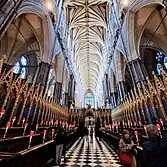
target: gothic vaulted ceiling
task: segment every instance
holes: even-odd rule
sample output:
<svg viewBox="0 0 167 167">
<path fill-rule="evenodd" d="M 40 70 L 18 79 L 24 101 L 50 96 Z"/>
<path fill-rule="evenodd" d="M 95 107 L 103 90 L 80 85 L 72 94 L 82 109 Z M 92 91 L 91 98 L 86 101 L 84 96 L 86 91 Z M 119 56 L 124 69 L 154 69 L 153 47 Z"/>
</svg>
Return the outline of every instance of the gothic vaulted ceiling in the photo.
<svg viewBox="0 0 167 167">
<path fill-rule="evenodd" d="M 105 54 L 104 51 L 105 47 L 106 31 L 108 19 L 108 0 L 65 0 L 64 5 L 64 12 L 66 20 L 69 26 L 69 31 L 70 35 L 71 43 L 72 54 L 73 60 L 76 64 L 81 80 L 84 91 L 90 91 L 94 93 L 94 95 L 97 90 L 98 84 L 102 82 L 102 79 L 104 75 L 104 69 L 105 63 L 104 65 L 105 57 L 104 59 Z"/>
</svg>

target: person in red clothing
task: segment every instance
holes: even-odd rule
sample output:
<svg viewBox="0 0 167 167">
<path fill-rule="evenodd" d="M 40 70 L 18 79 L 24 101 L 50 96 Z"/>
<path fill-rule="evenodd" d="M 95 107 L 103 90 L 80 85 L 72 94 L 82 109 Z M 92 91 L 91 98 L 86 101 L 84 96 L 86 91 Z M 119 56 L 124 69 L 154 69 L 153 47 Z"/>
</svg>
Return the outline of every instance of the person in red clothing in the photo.
<svg viewBox="0 0 167 167">
<path fill-rule="evenodd" d="M 132 140 L 130 139 L 130 135 L 128 130 L 124 130 L 122 136 L 122 137 L 119 142 L 119 144 L 120 154 L 121 152 L 123 156 L 123 153 L 127 158 L 128 160 L 126 161 L 129 161 L 129 164 L 125 163 L 125 162 L 122 158 L 121 160 L 121 156 L 120 155 L 120 160 L 123 166 L 126 167 L 136 167 L 136 160 L 133 154 L 133 153 L 135 150 L 135 146 L 136 146 Z"/>
</svg>

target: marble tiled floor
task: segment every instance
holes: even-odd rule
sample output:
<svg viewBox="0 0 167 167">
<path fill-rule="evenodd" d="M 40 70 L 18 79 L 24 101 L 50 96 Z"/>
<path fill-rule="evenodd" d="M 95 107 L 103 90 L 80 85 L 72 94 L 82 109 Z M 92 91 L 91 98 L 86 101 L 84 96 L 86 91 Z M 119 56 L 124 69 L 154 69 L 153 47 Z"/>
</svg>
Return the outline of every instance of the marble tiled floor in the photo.
<svg viewBox="0 0 167 167">
<path fill-rule="evenodd" d="M 63 158 L 60 166 L 64 167 L 68 166 L 69 167 L 121 167 L 121 165 L 119 163 L 119 159 L 116 153 L 110 148 L 102 141 L 99 141 L 99 139 L 94 137 L 93 137 L 93 139 L 85 137 L 86 138 L 80 139 L 74 143 L 74 145 L 68 150 L 66 155 L 67 159 L 67 163 L 63 163 Z"/>
</svg>

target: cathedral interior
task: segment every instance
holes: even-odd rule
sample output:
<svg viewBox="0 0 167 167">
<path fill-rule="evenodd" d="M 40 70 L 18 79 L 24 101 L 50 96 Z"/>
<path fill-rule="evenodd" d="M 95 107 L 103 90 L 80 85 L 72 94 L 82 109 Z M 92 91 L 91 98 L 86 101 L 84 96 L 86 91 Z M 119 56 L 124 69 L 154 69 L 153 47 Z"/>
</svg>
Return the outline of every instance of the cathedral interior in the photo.
<svg viewBox="0 0 167 167">
<path fill-rule="evenodd" d="M 76 167 L 80 166 L 87 167 L 122 167 L 119 157 L 119 141 L 124 130 L 128 129 L 136 145 L 137 153 L 141 159 L 136 161 L 138 167 L 148 167 L 144 160 L 143 153 L 143 147 L 140 139 L 141 135 L 149 136 L 145 126 L 152 124 L 156 125 L 162 138 L 165 130 L 165 122 L 167 118 L 167 6 L 167 0 L 0 0 L 0 167 L 26 167 L 65 166 Z M 66 138 L 57 139 L 60 129 L 66 134 Z M 53 160 L 58 158 L 60 162 L 55 165 Z M 61 159 L 64 151 L 66 161 Z M 85 138 L 85 129 L 89 131 Z M 60 145 L 63 145 L 63 152 L 61 149 Z M 66 141 L 61 144 L 61 139 Z"/>
</svg>

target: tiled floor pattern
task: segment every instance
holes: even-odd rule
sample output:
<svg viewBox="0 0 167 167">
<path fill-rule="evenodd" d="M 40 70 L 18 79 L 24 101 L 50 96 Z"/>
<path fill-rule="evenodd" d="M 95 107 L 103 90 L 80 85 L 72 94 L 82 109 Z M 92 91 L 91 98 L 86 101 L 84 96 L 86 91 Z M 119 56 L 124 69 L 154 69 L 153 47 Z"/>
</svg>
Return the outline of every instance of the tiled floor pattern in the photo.
<svg viewBox="0 0 167 167">
<path fill-rule="evenodd" d="M 99 141 L 99 139 L 94 137 L 93 138 L 93 139 L 85 137 L 84 139 L 80 139 L 76 142 L 74 144 L 67 153 L 66 155 L 67 159 L 67 161 L 68 162 L 64 163 L 62 158 L 62 162 L 60 166 L 64 167 L 68 166 L 69 167 L 121 167 L 121 165 L 119 163 L 119 159 L 117 155 L 112 149 L 108 148 L 106 144 L 102 141 Z"/>
</svg>

